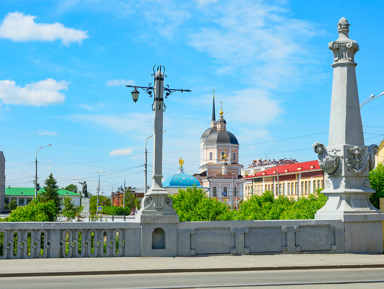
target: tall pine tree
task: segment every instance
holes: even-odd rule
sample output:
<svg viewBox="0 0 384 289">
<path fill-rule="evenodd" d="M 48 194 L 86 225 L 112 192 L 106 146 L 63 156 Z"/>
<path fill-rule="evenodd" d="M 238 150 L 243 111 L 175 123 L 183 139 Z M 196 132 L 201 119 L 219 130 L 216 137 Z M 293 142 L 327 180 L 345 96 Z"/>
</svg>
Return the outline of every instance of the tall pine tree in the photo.
<svg viewBox="0 0 384 289">
<path fill-rule="evenodd" d="M 56 213 L 58 214 L 60 209 L 60 201 L 58 191 L 59 191 L 59 187 L 56 180 L 51 173 L 47 179 L 45 180 L 45 184 L 44 189 L 41 194 L 44 201 L 48 201 L 53 200 L 55 204 L 56 209 Z"/>
</svg>

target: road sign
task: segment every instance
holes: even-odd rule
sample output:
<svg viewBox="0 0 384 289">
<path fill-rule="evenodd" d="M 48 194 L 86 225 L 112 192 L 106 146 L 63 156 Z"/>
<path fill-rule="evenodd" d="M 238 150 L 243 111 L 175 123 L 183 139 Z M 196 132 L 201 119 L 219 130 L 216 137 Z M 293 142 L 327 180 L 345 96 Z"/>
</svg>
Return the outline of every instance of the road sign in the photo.
<svg viewBox="0 0 384 289">
<path fill-rule="evenodd" d="M 102 212 L 103 208 L 103 206 L 98 206 L 97 210 L 98 212 Z"/>
</svg>

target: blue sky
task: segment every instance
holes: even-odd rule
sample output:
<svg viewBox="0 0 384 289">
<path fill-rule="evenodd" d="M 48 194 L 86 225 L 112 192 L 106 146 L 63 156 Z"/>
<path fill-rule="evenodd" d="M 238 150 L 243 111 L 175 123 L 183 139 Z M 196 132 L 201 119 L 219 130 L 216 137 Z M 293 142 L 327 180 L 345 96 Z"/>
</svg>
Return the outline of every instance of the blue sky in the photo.
<svg viewBox="0 0 384 289">
<path fill-rule="evenodd" d="M 212 95 L 214 88 L 217 104 L 222 101 L 228 130 L 236 135 L 240 144 L 240 162 L 247 167 L 254 159 L 295 158 L 301 162 L 317 159 L 311 145 L 318 141 L 327 144 L 332 80 L 332 54 L 327 43 L 337 39 L 337 22 L 343 15 L 350 22 L 350 38 L 358 42 L 360 49 L 356 56 L 358 85 L 361 103 L 371 95 L 383 92 L 384 43 L 382 13 L 384 6 L 383 1 L 245 1 L 222 1 L 218 0 L 174 1 L 73 0 L 67 1 L 4 1 L 0 5 L 0 126 L 2 133 L 1 147 L 6 159 L 6 184 L 12 186 L 33 186 L 35 152 L 40 145 L 53 144 L 38 152 L 40 184 L 52 172 L 61 187 L 86 180 L 91 193 L 95 193 L 97 182 L 97 171 L 103 172 L 101 182 L 104 194 L 108 195 L 125 181 L 127 185 L 143 187 L 144 179 L 143 167 L 145 139 L 153 133 L 153 118 L 150 98 L 142 92 L 136 105 L 131 99 L 130 90 L 124 84 L 147 85 L 154 82 L 151 76 L 153 66 L 161 64 L 166 67 L 166 83 L 172 88 L 192 89 L 191 93 L 175 93 L 166 100 L 167 109 L 164 116 L 164 178 L 177 172 L 179 156 L 185 159 L 185 172 L 192 174 L 198 172 L 200 135 L 210 124 Z M 380 143 L 384 136 L 380 114 L 384 111 L 384 96 L 364 106 L 362 112 L 366 144 Z M 152 140 L 148 143 L 149 176 L 152 172 Z"/>
</svg>

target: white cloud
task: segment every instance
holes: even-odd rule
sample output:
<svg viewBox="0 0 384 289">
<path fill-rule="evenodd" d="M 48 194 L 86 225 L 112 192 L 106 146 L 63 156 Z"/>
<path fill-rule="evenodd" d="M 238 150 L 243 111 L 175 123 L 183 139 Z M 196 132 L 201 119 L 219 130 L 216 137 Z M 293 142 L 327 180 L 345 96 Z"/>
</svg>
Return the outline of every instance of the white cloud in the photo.
<svg viewBox="0 0 384 289">
<path fill-rule="evenodd" d="M 279 116 L 283 111 L 283 110 L 279 101 L 270 97 L 267 91 L 262 89 L 251 89 L 234 92 L 234 95 L 224 97 L 224 104 L 223 108 L 224 114 L 229 114 L 233 122 L 238 122 L 238 126 L 242 123 L 262 125 L 268 124 Z"/>
<path fill-rule="evenodd" d="M 153 115 L 149 113 L 147 114 L 124 114 L 120 115 L 114 114 L 115 115 L 97 114 L 86 114 L 72 115 L 68 117 L 68 119 L 79 122 L 86 122 L 95 124 L 103 126 L 113 130 L 119 133 L 124 133 L 131 132 L 139 134 L 149 134 L 153 129 Z"/>
<path fill-rule="evenodd" d="M 64 25 L 60 23 L 47 24 L 35 22 L 36 16 L 26 15 L 19 12 L 14 12 L 8 14 L 4 19 L 0 27 L 0 38 L 10 39 L 13 41 L 50 41 L 61 40 L 64 45 L 67 45 L 72 42 L 76 42 L 81 43 L 84 39 L 88 38 L 87 31 L 76 30 L 71 28 L 64 27 Z"/>
<path fill-rule="evenodd" d="M 131 85 L 135 85 L 135 84 L 134 80 L 117 79 L 113 80 L 111 80 L 107 81 L 106 86 L 114 86 Z"/>
<path fill-rule="evenodd" d="M 45 136 L 55 136 L 59 135 L 55 132 L 46 131 L 42 131 L 38 133 L 38 135 Z"/>
<path fill-rule="evenodd" d="M 63 103 L 65 99 L 65 95 L 60 92 L 62 90 L 67 90 L 68 82 L 64 81 L 57 81 L 51 78 L 37 82 L 25 85 L 25 87 L 21 87 L 16 85 L 15 81 L 7 80 L 0 80 L 0 99 L 6 104 L 26 105 L 39 106 L 52 105 L 59 104 Z"/>
<path fill-rule="evenodd" d="M 199 30 L 189 34 L 189 44 L 196 49 L 210 56 L 218 64 L 217 73 L 222 74 L 230 74 L 247 79 L 247 84 L 256 85 L 263 88 L 277 88 L 281 85 L 299 81 L 302 74 L 303 64 L 311 61 L 311 51 L 307 51 L 305 43 L 316 34 L 314 24 L 307 21 L 289 18 L 287 11 L 280 7 L 267 4 L 262 1 L 243 1 L 225 1 L 218 5 L 211 5 L 209 10 L 202 9 L 203 13 L 207 13 L 207 19 Z M 208 13 L 216 16 L 208 18 Z"/>
<path fill-rule="evenodd" d="M 112 150 L 109 154 L 112 156 L 126 156 L 132 153 L 133 150 L 130 148 L 121 148 L 123 149 L 118 149 Z"/>
</svg>

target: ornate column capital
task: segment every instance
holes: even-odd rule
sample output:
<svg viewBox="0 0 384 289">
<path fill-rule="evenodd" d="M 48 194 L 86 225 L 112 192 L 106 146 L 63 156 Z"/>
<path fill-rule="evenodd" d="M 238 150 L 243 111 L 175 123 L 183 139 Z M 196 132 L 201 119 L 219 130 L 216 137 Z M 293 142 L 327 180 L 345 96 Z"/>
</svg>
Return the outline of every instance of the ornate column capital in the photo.
<svg viewBox="0 0 384 289">
<path fill-rule="evenodd" d="M 342 17 L 339 21 L 338 26 L 339 39 L 329 43 L 329 49 L 333 51 L 334 57 L 334 63 L 332 64 L 333 68 L 339 64 L 348 64 L 356 66 L 356 64 L 354 61 L 354 56 L 357 51 L 359 51 L 359 47 L 356 41 L 351 40 L 348 35 L 349 33 L 349 28 L 350 24 L 348 22 L 346 18 Z"/>
</svg>

